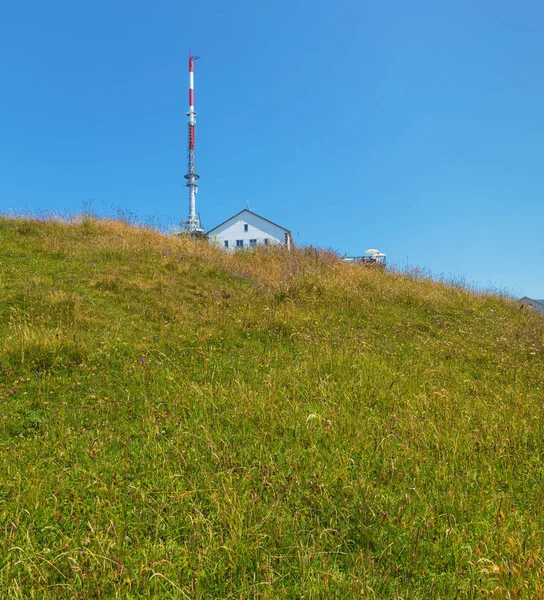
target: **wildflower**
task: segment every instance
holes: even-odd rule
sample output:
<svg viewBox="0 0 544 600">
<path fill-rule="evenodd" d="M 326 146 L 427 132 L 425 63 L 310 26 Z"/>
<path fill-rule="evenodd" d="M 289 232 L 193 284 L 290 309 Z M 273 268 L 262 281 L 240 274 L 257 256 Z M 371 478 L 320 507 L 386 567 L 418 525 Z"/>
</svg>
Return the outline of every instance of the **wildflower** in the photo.
<svg viewBox="0 0 544 600">
<path fill-rule="evenodd" d="M 145 356 L 142 356 L 141 360 L 142 364 L 145 364 Z"/>
</svg>

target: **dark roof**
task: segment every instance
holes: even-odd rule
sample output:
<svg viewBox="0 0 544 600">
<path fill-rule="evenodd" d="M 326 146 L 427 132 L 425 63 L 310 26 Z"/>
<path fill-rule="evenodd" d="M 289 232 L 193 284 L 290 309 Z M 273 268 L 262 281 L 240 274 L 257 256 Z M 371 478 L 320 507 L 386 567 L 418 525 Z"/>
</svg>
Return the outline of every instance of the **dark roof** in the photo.
<svg viewBox="0 0 544 600">
<path fill-rule="evenodd" d="M 536 310 L 540 312 L 544 313 L 544 300 L 538 300 L 532 299 L 526 296 L 518 300 L 523 304 L 525 304 L 530 306 Z"/>
<path fill-rule="evenodd" d="M 209 235 L 213 231 L 226 223 L 231 220 L 245 212 L 247 212 L 273 225 L 282 229 L 290 235 L 291 231 L 278 224 L 271 221 L 246 208 L 232 216 L 213 228 L 208 231 L 205 235 Z"/>
</svg>

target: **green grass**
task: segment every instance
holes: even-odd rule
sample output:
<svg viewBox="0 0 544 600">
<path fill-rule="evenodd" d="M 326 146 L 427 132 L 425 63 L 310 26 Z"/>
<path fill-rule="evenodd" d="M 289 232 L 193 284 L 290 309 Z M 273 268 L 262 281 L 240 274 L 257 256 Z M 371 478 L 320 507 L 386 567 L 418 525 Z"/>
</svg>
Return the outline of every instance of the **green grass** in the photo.
<svg viewBox="0 0 544 600">
<path fill-rule="evenodd" d="M 509 300 L 419 278 L 342 263 L 334 255 L 310 250 L 266 250 L 229 255 L 198 240 L 165 236 L 152 230 L 88 218 L 72 223 L 0 218 L 0 588 L 2 598 L 233 598 L 385 598 L 544 598 L 544 409 L 544 319 Z"/>
</svg>

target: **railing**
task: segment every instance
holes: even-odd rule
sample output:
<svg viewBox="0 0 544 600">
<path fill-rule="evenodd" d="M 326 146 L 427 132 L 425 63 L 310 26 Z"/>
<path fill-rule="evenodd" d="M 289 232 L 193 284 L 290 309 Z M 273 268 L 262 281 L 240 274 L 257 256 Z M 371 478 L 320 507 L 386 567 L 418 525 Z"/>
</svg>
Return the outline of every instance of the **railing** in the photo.
<svg viewBox="0 0 544 600">
<path fill-rule="evenodd" d="M 363 256 L 347 257 L 343 258 L 343 261 L 350 264 L 353 263 L 359 263 L 367 265 L 378 265 L 385 266 L 386 262 L 386 256 L 379 256 L 365 255 Z"/>
</svg>

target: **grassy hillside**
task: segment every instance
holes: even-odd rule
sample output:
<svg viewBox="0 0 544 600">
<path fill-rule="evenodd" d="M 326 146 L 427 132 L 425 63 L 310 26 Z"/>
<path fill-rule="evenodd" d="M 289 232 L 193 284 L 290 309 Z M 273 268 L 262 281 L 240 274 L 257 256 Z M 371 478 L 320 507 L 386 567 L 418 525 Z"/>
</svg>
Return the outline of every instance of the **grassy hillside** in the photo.
<svg viewBox="0 0 544 600">
<path fill-rule="evenodd" d="M 170 237 L 117 222 L 86 219 L 73 224 L 0 219 L 0 587 L 2 598 L 294 598 L 544 598 L 544 409 L 544 319 L 500 297 L 474 295 L 462 289 L 341 262 L 335 256 L 308 250 L 227 254 L 192 239 Z"/>
</svg>

